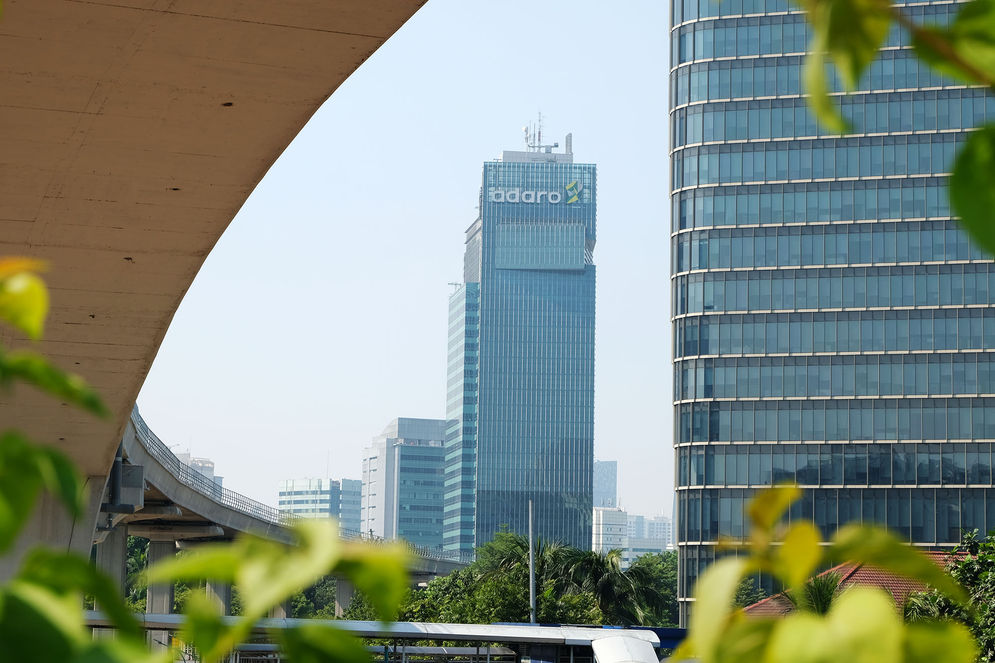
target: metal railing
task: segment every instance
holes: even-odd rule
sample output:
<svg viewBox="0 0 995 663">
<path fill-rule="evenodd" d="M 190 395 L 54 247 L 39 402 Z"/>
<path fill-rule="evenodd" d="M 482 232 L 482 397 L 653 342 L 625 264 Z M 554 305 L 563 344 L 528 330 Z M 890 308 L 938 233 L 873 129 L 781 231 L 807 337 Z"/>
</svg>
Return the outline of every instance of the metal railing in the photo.
<svg viewBox="0 0 995 663">
<path fill-rule="evenodd" d="M 264 521 L 275 524 L 287 524 L 291 519 L 274 508 L 219 485 L 209 478 L 182 462 L 151 430 L 142 418 L 136 405 L 133 409 L 131 417 L 139 440 L 148 453 L 179 481 L 203 495 L 225 506 Z"/>
<path fill-rule="evenodd" d="M 136 403 L 132 411 L 131 419 L 136 431 L 138 439 L 147 452 L 180 482 L 216 502 L 239 512 L 269 523 L 285 526 L 291 525 L 299 516 L 283 513 L 271 506 L 262 503 L 219 485 L 209 478 L 182 462 L 158 437 L 148 426 L 140 414 Z M 416 556 L 428 559 L 469 563 L 473 561 L 473 554 L 453 553 L 413 545 L 404 541 L 400 541 Z M 359 531 L 340 529 L 340 537 L 349 540 L 364 540 L 374 543 L 392 543 Z"/>
</svg>

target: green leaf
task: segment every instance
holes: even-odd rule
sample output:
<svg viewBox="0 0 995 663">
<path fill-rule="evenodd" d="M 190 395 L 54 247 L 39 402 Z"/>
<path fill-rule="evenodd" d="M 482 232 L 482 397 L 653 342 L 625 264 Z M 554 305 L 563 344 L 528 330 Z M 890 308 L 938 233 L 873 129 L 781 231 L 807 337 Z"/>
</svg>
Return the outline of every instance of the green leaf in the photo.
<svg viewBox="0 0 995 663">
<path fill-rule="evenodd" d="M 705 662 L 715 660 L 717 649 L 724 636 L 727 619 L 733 611 L 733 598 L 740 580 L 748 568 L 746 560 L 738 557 L 727 557 L 713 563 L 699 578 L 694 589 L 695 605 L 692 607 L 687 638 L 693 654 Z"/>
<path fill-rule="evenodd" d="M 85 594 L 92 596 L 118 631 L 118 638 L 144 643 L 144 630 L 121 598 L 119 589 L 112 580 L 96 568 L 88 559 L 69 553 L 65 553 L 38 547 L 28 554 L 17 577 L 19 581 L 39 586 L 56 594 L 71 595 Z"/>
<path fill-rule="evenodd" d="M 361 641 L 349 634 L 331 626 L 315 624 L 309 624 L 304 626 L 285 630 L 280 633 L 281 646 L 288 659 L 298 663 L 327 663 L 331 661 L 338 663 L 369 663 L 371 657 Z"/>
<path fill-rule="evenodd" d="M 951 203 L 962 224 L 974 241 L 990 253 L 995 255 L 995 125 L 987 125 L 976 132 L 972 132 L 956 157 L 950 182 L 950 197 Z"/>
<path fill-rule="evenodd" d="M 43 447 L 38 447 L 36 458 L 39 473 L 47 490 L 55 496 L 59 498 L 71 515 L 77 517 L 81 515 L 83 510 L 83 484 L 78 475 L 74 465 L 65 455 L 54 449 Z"/>
<path fill-rule="evenodd" d="M 34 584 L 15 580 L 6 585 L 2 598 L 2 609 L 0 613 L 0 649 L 5 659 L 22 663 L 47 663 L 70 660 L 74 652 L 85 644 L 87 635 L 84 626 L 80 595 L 56 593 Z"/>
<path fill-rule="evenodd" d="M 0 318 L 21 331 L 30 338 L 37 339 L 41 337 L 49 305 L 48 291 L 43 280 L 35 274 L 28 272 L 19 272 L 0 280 Z"/>
<path fill-rule="evenodd" d="M 106 416 L 108 412 L 97 393 L 80 376 L 62 371 L 39 354 L 25 351 L 17 351 L 4 355 L 0 353 L 0 382 L 8 382 L 14 379 L 18 379 L 33 385 L 54 396 L 99 416 Z"/>
<path fill-rule="evenodd" d="M 230 583 L 234 581 L 239 567 L 243 559 L 242 553 L 244 546 L 237 542 L 233 544 L 216 544 L 200 546 L 190 554 L 168 558 L 149 567 L 143 574 L 143 582 L 147 584 L 162 584 L 175 581 L 195 581 L 210 579 Z"/>
<path fill-rule="evenodd" d="M 172 651 L 166 650 L 155 652 L 150 652 L 144 643 L 139 645 L 129 641 L 105 638 L 101 638 L 87 644 L 81 652 L 70 663 L 173 663 L 174 657 Z"/>
<path fill-rule="evenodd" d="M 946 26 L 936 25 L 922 26 L 913 31 L 913 44 L 919 57 L 939 72 L 951 78 L 990 86 L 995 77 L 995 0 L 973 0 L 962 5 L 952 22 Z"/>
<path fill-rule="evenodd" d="M 801 489 L 792 484 L 783 484 L 758 492 L 749 503 L 747 509 L 753 527 L 769 533 L 791 506 L 801 495 Z"/>
<path fill-rule="evenodd" d="M 753 618 L 743 616 L 734 619 L 717 645 L 716 656 L 715 660 L 719 663 L 742 663 L 748 661 L 759 661 L 763 660 L 763 654 L 772 635 L 773 629 L 777 621 L 772 619 Z"/>
<path fill-rule="evenodd" d="M 789 588 L 793 590 L 800 588 L 812 574 L 817 567 L 822 557 L 822 550 L 820 545 L 821 534 L 814 524 L 809 521 L 800 521 L 793 524 L 786 534 L 782 545 L 778 548 L 775 558 L 775 573 L 785 584 Z"/>
<path fill-rule="evenodd" d="M 903 625 L 890 596 L 881 589 L 857 586 L 847 590 L 837 598 L 825 620 L 829 629 L 829 640 L 839 660 L 849 663 L 900 663 L 902 659 L 902 637 Z"/>
<path fill-rule="evenodd" d="M 828 554 L 836 562 L 857 562 L 867 564 L 906 577 L 916 579 L 959 601 L 966 600 L 965 592 L 951 577 L 932 561 L 909 545 L 897 539 L 886 530 L 862 525 L 849 525 L 840 529 L 834 538 Z"/>
<path fill-rule="evenodd" d="M 396 618 L 398 608 L 409 586 L 409 578 L 407 570 L 408 551 L 400 544 L 373 546 L 366 544 L 351 543 L 344 547 L 342 557 L 333 570 L 351 581 L 355 588 L 364 593 L 370 600 L 382 621 L 389 621 Z"/>
<path fill-rule="evenodd" d="M 37 455 L 33 446 L 21 434 L 14 432 L 6 432 L 0 436 L 0 554 L 9 549 L 32 512 L 43 482 L 38 466 Z"/>
<path fill-rule="evenodd" d="M 935 663 L 940 660 L 946 663 L 974 663 L 978 652 L 975 641 L 967 627 L 962 624 L 950 621 L 928 623 L 926 622 L 907 625 L 904 643 L 904 659 L 906 663 Z"/>
<path fill-rule="evenodd" d="M 886 38 L 892 19 L 887 3 L 877 0 L 796 0 L 806 11 L 813 35 L 803 73 L 803 79 L 810 106 L 818 119 L 834 131 L 845 134 L 849 129 L 829 95 L 825 69 L 825 53 L 835 65 L 845 88 L 849 90 L 855 89 L 863 72 L 873 60 Z"/>
<path fill-rule="evenodd" d="M 828 632 L 824 619 L 807 612 L 797 612 L 779 620 L 773 626 L 763 662 L 768 663 L 813 663 L 831 660 L 835 660 L 825 655 L 826 649 L 832 645 L 828 641 Z"/>
<path fill-rule="evenodd" d="M 234 633 L 241 633 L 242 629 L 233 629 L 227 626 L 221 618 L 219 608 L 214 601 L 204 593 L 198 591 L 190 594 L 187 599 L 184 610 L 185 619 L 181 639 L 192 644 L 201 654 L 201 658 L 205 663 L 218 660 L 226 654 L 237 644 L 232 637 Z"/>
<path fill-rule="evenodd" d="M 844 119 L 829 93 L 826 77 L 826 64 L 823 54 L 814 44 L 811 53 L 806 57 L 803 67 L 802 76 L 808 104 L 816 119 L 832 131 L 841 134 L 849 133 L 852 129 L 848 122 Z"/>
</svg>

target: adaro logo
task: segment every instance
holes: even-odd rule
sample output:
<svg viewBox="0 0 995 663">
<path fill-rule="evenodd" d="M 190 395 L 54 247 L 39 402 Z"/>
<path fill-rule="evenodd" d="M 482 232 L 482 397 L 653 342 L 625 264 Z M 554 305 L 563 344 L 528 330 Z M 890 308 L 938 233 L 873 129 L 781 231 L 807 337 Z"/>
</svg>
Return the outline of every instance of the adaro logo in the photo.
<svg viewBox="0 0 995 663">
<path fill-rule="evenodd" d="M 578 202 L 580 193 L 584 186 L 579 182 L 575 180 L 565 187 L 568 197 L 566 204 L 572 204 Z"/>
<path fill-rule="evenodd" d="M 583 186 L 580 182 L 575 180 L 564 187 L 566 195 L 562 194 L 558 191 L 523 190 L 517 187 L 510 188 L 498 187 L 492 187 L 488 194 L 488 201 L 496 203 L 518 203 L 533 204 L 546 202 L 550 204 L 560 204 L 566 197 L 566 204 L 571 204 L 579 202 L 579 194 L 583 190 Z"/>
</svg>

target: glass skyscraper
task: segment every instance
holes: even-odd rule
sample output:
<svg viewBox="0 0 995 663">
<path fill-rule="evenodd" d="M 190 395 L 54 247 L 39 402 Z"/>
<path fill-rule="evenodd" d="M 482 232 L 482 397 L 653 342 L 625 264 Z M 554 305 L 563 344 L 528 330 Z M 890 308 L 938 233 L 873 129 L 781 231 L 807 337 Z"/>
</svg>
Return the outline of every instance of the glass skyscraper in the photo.
<svg viewBox="0 0 995 663">
<path fill-rule="evenodd" d="M 526 533 L 529 498 L 534 501 L 536 535 L 587 549 L 591 543 L 594 371 L 596 166 L 574 163 L 569 135 L 564 154 L 546 147 L 524 152 L 504 152 L 501 161 L 484 163 L 479 216 L 467 231 L 463 281 L 450 298 L 444 538 L 445 549 L 470 553 L 503 528 Z"/>
<path fill-rule="evenodd" d="M 836 98 L 857 134 L 831 135 L 817 125 L 800 93 L 800 74 L 809 35 L 803 14 L 785 0 L 675 0 L 672 6 L 671 120 L 673 347 L 680 596 L 686 600 L 700 571 L 713 560 L 718 537 L 744 535 L 743 505 L 756 487 L 793 480 L 807 490 L 790 515 L 814 519 L 828 538 L 843 522 L 860 521 L 885 524 L 910 541 L 927 547 L 954 544 L 962 528 L 986 531 L 995 525 L 991 443 L 995 438 L 995 308 L 995 271 L 991 261 L 969 242 L 952 218 L 945 191 L 952 157 L 968 129 L 995 115 L 992 98 L 983 91 L 942 79 L 917 60 L 904 36 L 895 31 L 855 94 Z M 900 7 L 914 21 L 946 23 L 959 5 L 939 2 Z"/>
</svg>

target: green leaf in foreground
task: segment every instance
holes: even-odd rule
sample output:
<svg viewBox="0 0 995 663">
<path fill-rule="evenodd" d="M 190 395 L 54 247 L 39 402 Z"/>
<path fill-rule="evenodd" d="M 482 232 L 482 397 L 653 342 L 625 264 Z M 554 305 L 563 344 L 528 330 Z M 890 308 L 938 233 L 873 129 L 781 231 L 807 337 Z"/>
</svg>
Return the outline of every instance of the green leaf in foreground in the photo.
<svg viewBox="0 0 995 663">
<path fill-rule="evenodd" d="M 960 217 L 961 223 L 975 241 L 991 254 L 995 254 L 995 126 L 987 125 L 976 132 L 972 132 L 956 157 L 950 182 L 950 199 L 955 213 Z"/>
<path fill-rule="evenodd" d="M 119 637 L 137 642 L 144 642 L 144 630 L 120 597 L 120 591 L 113 581 L 94 566 L 88 559 L 69 553 L 64 553 L 38 547 L 29 553 L 18 575 L 19 580 L 39 586 L 59 594 L 84 594 L 93 596 L 102 611 L 114 624 Z"/>
<path fill-rule="evenodd" d="M 43 484 L 34 447 L 20 433 L 8 432 L 0 435 L 0 554 L 9 549 L 32 512 Z"/>
<path fill-rule="evenodd" d="M 48 292 L 43 280 L 35 274 L 28 272 L 19 272 L 0 280 L 0 318 L 21 331 L 33 340 L 41 337 L 49 306 Z"/>
<path fill-rule="evenodd" d="M 717 561 L 708 568 L 697 581 L 694 592 L 695 604 L 691 614 L 687 638 L 674 655 L 675 660 L 693 657 L 705 661 L 716 661 L 717 650 L 723 639 L 729 617 L 733 611 L 733 597 L 740 580 L 747 570 L 747 560 L 736 557 L 727 557 Z"/>
<path fill-rule="evenodd" d="M 16 351 L 8 354 L 0 354 L 0 383 L 8 383 L 16 379 L 29 383 L 54 396 L 100 416 L 106 416 L 108 412 L 98 395 L 80 376 L 65 372 L 53 365 L 44 357 L 36 353 L 24 351 Z"/>
<path fill-rule="evenodd" d="M 963 588 L 936 564 L 909 545 L 899 540 L 886 530 L 878 528 L 859 525 L 850 525 L 841 528 L 833 540 L 829 553 L 830 557 L 837 562 L 859 562 L 885 570 L 901 576 L 918 580 L 960 602 L 966 599 Z"/>
<path fill-rule="evenodd" d="M 806 11 L 813 35 L 803 72 L 805 91 L 809 96 L 809 105 L 819 121 L 838 133 L 847 133 L 848 126 L 830 97 L 825 70 L 825 54 L 835 64 L 845 89 L 849 91 L 856 88 L 860 77 L 873 60 L 886 39 L 892 18 L 887 5 L 879 0 L 796 0 Z"/>
<path fill-rule="evenodd" d="M 940 661 L 947 663 L 973 663 L 977 654 L 977 646 L 969 630 L 962 624 L 950 620 L 930 623 L 907 624 L 904 643 L 905 663 L 933 663 Z"/>
<path fill-rule="evenodd" d="M 325 663 L 332 661 L 339 663 L 368 663 L 371 657 L 360 640 L 345 632 L 331 626 L 316 624 L 309 624 L 301 627 L 288 629 L 280 633 L 280 638 L 282 649 L 289 659 L 297 663 Z"/>
</svg>

